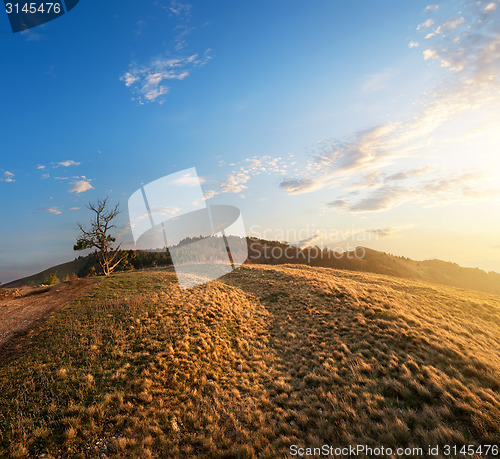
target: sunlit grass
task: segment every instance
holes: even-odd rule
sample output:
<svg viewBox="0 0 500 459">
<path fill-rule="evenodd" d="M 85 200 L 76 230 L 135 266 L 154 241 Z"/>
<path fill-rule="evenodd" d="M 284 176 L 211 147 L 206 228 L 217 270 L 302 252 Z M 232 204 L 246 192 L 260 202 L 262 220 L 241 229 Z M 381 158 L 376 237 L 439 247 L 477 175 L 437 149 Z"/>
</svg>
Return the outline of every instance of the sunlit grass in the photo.
<svg viewBox="0 0 500 459">
<path fill-rule="evenodd" d="M 425 446 L 429 444 L 498 444 L 500 427 L 500 297 L 375 275 L 300 266 L 253 266 L 245 267 L 217 281 L 180 293 L 171 269 L 119 274 L 101 280 L 97 291 L 53 316 L 32 336 L 29 350 L 0 369 L 0 456 L 31 457 L 44 454 L 48 457 L 219 457 L 285 457 L 291 444 L 308 446 L 360 444 L 394 446 Z"/>
</svg>

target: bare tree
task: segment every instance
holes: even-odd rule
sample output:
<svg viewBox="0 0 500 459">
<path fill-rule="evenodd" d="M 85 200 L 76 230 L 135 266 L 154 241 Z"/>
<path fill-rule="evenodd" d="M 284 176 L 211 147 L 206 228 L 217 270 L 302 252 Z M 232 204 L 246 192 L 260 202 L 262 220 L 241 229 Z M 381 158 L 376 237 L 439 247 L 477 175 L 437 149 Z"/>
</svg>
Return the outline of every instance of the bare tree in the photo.
<svg viewBox="0 0 500 459">
<path fill-rule="evenodd" d="M 119 204 L 111 208 L 109 203 L 109 197 L 94 203 L 89 203 L 86 207 L 94 213 L 89 229 L 80 224 L 77 225 L 80 231 L 74 250 L 95 249 L 95 256 L 105 276 L 111 274 L 121 261 L 127 257 L 127 253 L 120 250 L 121 242 L 114 250 L 112 246 L 116 239 L 108 232 L 116 227 L 113 222 L 119 214 Z"/>
</svg>

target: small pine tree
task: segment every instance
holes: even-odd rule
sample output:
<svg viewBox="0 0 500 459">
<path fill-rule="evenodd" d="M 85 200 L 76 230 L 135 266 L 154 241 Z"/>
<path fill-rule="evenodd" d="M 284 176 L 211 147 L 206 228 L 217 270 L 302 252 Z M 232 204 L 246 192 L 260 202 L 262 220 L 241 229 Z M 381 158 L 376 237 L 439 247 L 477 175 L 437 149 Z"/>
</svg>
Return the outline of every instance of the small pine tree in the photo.
<svg viewBox="0 0 500 459">
<path fill-rule="evenodd" d="M 60 283 L 60 281 L 58 277 L 56 272 L 52 272 L 54 273 L 51 273 L 44 279 L 43 284 L 48 285 L 52 285 Z"/>
<path fill-rule="evenodd" d="M 69 274 L 67 274 L 64 280 L 65 283 L 71 283 L 75 282 L 78 278 L 78 277 L 75 273 L 71 273 L 71 275 Z"/>
</svg>

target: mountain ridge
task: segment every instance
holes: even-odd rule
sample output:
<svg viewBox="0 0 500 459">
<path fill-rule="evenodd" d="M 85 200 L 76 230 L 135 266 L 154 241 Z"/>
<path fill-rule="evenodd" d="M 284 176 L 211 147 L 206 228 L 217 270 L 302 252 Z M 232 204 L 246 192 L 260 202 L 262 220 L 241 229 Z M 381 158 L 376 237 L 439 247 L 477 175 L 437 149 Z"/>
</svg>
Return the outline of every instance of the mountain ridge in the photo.
<svg viewBox="0 0 500 459">
<path fill-rule="evenodd" d="M 273 265 L 294 264 L 300 264 L 319 267 L 327 267 L 352 271 L 382 274 L 485 292 L 500 295 L 500 274 L 493 271 L 487 272 L 478 268 L 469 268 L 460 266 L 456 263 L 437 259 L 432 259 L 420 261 L 379 251 L 366 247 L 359 246 L 355 250 L 341 253 L 315 247 L 308 247 L 302 248 L 283 242 L 248 238 L 248 256 L 247 263 L 269 264 Z M 14 288 L 31 283 L 39 284 L 51 273 L 56 272 L 61 281 L 67 275 L 77 274 L 81 275 L 84 270 L 92 264 L 92 254 L 82 257 L 69 262 L 50 267 L 38 273 L 6 283 L 1 287 Z M 146 267 L 149 265 L 142 264 L 138 267 Z M 276 252 L 282 255 L 277 257 Z M 137 253 L 146 251 L 134 251 Z"/>
</svg>

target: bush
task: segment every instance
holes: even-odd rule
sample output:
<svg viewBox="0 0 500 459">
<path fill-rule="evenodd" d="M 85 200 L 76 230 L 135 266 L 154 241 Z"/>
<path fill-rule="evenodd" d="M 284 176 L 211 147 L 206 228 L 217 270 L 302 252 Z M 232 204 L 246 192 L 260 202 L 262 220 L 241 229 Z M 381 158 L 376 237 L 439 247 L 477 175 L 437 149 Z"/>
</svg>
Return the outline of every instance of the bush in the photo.
<svg viewBox="0 0 500 459">
<path fill-rule="evenodd" d="M 60 283 L 60 281 L 58 277 L 56 272 L 52 272 L 54 273 L 50 273 L 43 281 L 42 284 L 47 285 L 52 285 Z"/>
<path fill-rule="evenodd" d="M 70 274 L 72 275 L 68 274 L 67 274 L 64 280 L 65 283 L 71 283 L 75 282 L 78 278 L 78 276 L 74 273 Z"/>
<path fill-rule="evenodd" d="M 91 266 L 88 271 L 87 275 L 89 276 L 87 277 L 95 277 L 97 275 L 97 271 L 95 267 L 93 266 Z"/>
</svg>

